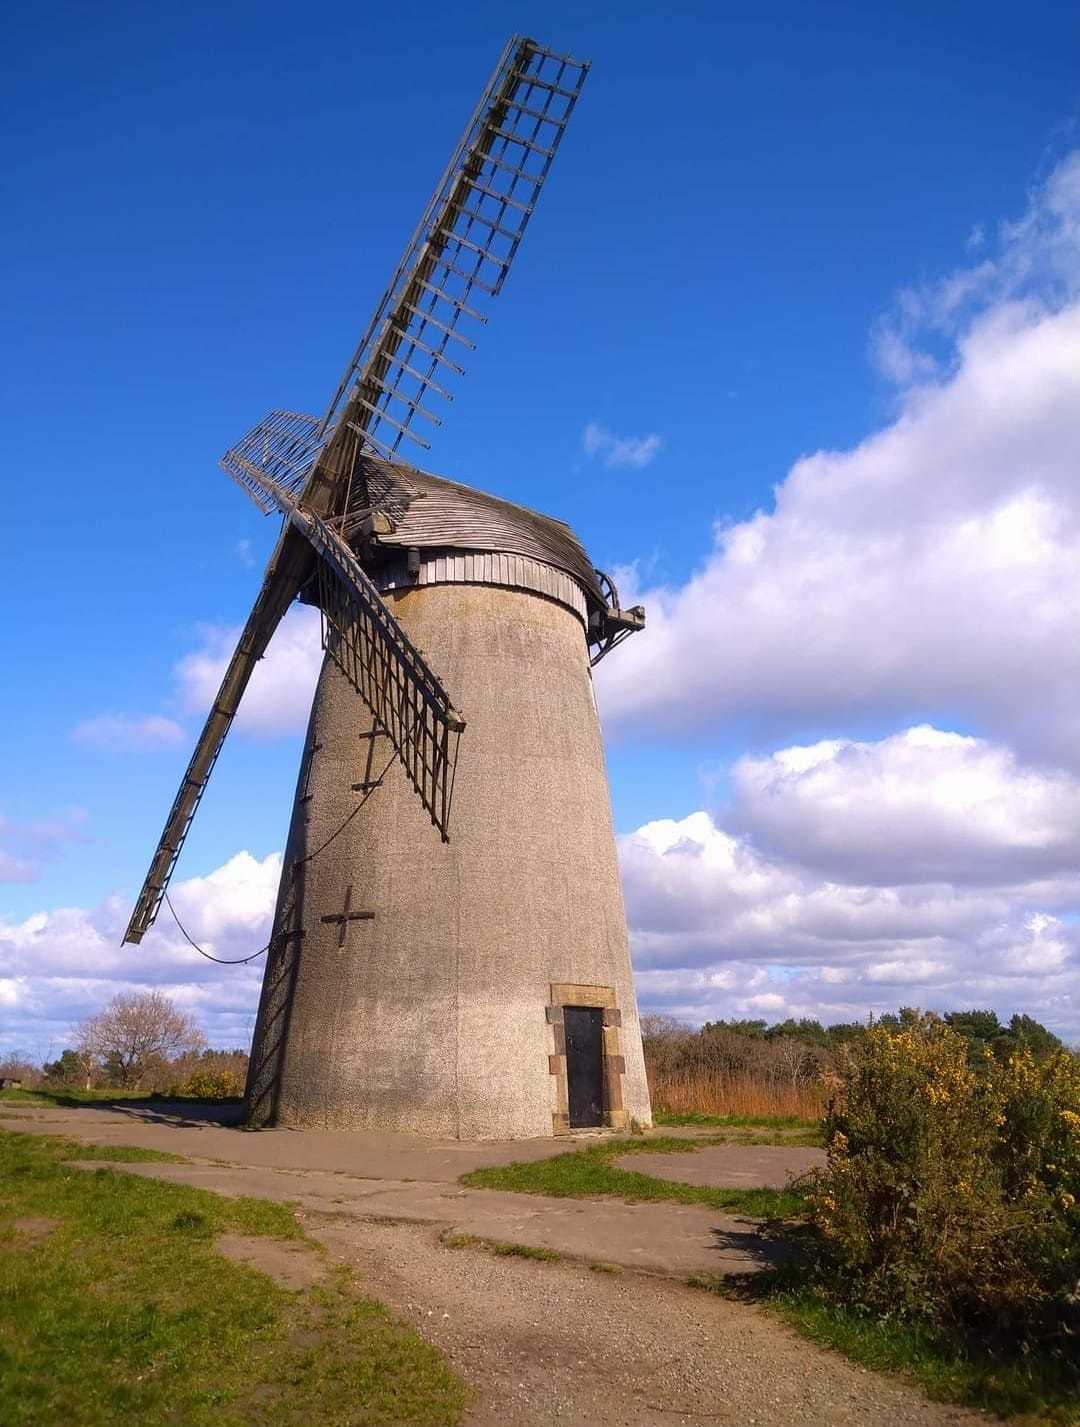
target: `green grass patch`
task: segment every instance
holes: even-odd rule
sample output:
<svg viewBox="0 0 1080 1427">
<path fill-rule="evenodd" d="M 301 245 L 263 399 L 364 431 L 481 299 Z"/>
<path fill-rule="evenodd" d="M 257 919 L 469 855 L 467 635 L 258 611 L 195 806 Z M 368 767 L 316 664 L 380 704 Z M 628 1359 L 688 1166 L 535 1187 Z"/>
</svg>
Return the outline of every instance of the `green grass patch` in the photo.
<svg viewBox="0 0 1080 1427">
<path fill-rule="evenodd" d="M 711 1115 L 699 1112 L 677 1114 L 661 1109 L 653 1110 L 654 1123 L 661 1126 L 680 1127 L 756 1128 L 779 1130 L 803 1130 L 820 1131 L 820 1121 L 803 1119 L 793 1116 Z"/>
<path fill-rule="evenodd" d="M 1026 1424 L 1059 1427 L 1080 1423 L 1080 1400 L 1077 1396 L 1076 1379 L 1059 1360 L 1031 1355 L 1006 1360 L 1000 1357 L 964 1355 L 901 1323 L 880 1321 L 828 1301 L 794 1281 L 797 1270 L 790 1268 L 739 1277 L 697 1274 L 688 1279 L 689 1285 L 729 1297 L 758 1302 L 816 1343 L 839 1352 L 870 1370 L 902 1376 L 912 1381 L 933 1400 L 980 1409 L 1004 1418 L 1020 1417 Z"/>
<path fill-rule="evenodd" d="M 243 1096 L 213 1097 L 171 1096 L 149 1091 L 106 1089 L 83 1089 L 67 1088 L 62 1090 L 10 1088 L 0 1091 L 0 1105 L 6 1102 L 32 1104 L 56 1108 L 75 1108 L 92 1105 L 114 1105 L 158 1103 L 230 1105 L 243 1103 Z"/>
<path fill-rule="evenodd" d="M 464 1186 L 558 1197 L 592 1198 L 613 1197 L 628 1202 L 672 1202 L 698 1204 L 759 1218 L 788 1218 L 800 1213 L 801 1199 L 796 1191 L 764 1188 L 714 1188 L 664 1180 L 614 1166 L 612 1159 L 628 1154 L 681 1153 L 716 1141 L 662 1137 L 650 1140 L 624 1140 L 610 1141 L 543 1160 L 475 1170 L 461 1177 Z"/>
<path fill-rule="evenodd" d="M 445 1427 L 460 1420 L 465 1391 L 438 1353 L 356 1290 L 344 1270 L 301 1292 L 288 1291 L 254 1268 L 225 1259 L 214 1250 L 219 1232 L 295 1240 L 305 1237 L 289 1207 L 253 1199 L 227 1199 L 205 1191 L 100 1169 L 86 1172 L 71 1167 L 70 1158 L 99 1151 L 48 1138 L 0 1131 L 0 1399 L 5 1427 L 35 1427 L 60 1421 L 100 1427 L 120 1421 L 139 1427 L 181 1422 L 186 1427 L 251 1427 L 269 1420 L 290 1427 L 314 1421 L 334 1427 L 390 1427 L 390 1423 Z M 103 1153 L 117 1159 L 164 1157 L 114 1148 Z M 18 1219 L 37 1221 L 30 1233 L 15 1228 Z"/>
<path fill-rule="evenodd" d="M 548 1262 L 561 1261 L 562 1255 L 552 1249 L 513 1242 L 494 1240 L 463 1232 L 452 1231 L 442 1234 L 440 1241 L 444 1246 L 453 1249 L 476 1248 L 498 1257 L 515 1257 Z"/>
<path fill-rule="evenodd" d="M 491 1241 L 486 1244 L 490 1252 L 496 1256 L 503 1257 L 516 1257 L 548 1262 L 559 1261 L 562 1256 L 556 1251 L 549 1248 L 533 1246 L 517 1242 Z"/>
<path fill-rule="evenodd" d="M 97 1089 L 85 1090 L 73 1088 L 57 1089 L 34 1089 L 8 1088 L 0 1091 L 0 1104 L 7 1102 L 66 1107 L 121 1101 L 144 1101 L 150 1098 L 149 1092 L 125 1092 L 114 1089 Z"/>
<path fill-rule="evenodd" d="M 440 1241 L 444 1247 L 452 1249 L 459 1249 L 479 1246 L 482 1242 L 477 1236 L 463 1232 L 451 1231 L 440 1235 Z"/>
<path fill-rule="evenodd" d="M 121 1163 L 154 1162 L 164 1162 L 185 1163 L 185 1157 L 174 1153 L 139 1147 L 120 1145 L 104 1145 L 84 1142 L 69 1138 L 50 1136 L 46 1138 L 60 1161 L 105 1161 Z"/>
</svg>

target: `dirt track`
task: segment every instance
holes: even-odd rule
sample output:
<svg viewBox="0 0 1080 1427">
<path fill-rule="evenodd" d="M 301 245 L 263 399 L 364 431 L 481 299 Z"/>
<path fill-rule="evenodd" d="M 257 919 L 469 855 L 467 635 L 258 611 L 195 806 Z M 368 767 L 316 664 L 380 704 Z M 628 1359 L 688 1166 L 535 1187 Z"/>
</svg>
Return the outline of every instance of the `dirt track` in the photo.
<svg viewBox="0 0 1080 1427">
<path fill-rule="evenodd" d="M 559 1422 L 594 1427 L 712 1427 L 718 1423 L 776 1427 L 934 1427 L 987 1420 L 981 1414 L 929 1404 L 913 1386 L 856 1368 L 838 1355 L 815 1348 L 764 1311 L 685 1286 L 686 1267 L 675 1277 L 656 1276 L 686 1253 L 690 1267 L 745 1269 L 755 1262 L 752 1224 L 719 1230 L 722 1217 L 702 1206 L 546 1199 L 459 1189 L 456 1176 L 479 1163 L 540 1156 L 562 1148 L 547 1142 L 471 1146 L 301 1132 L 242 1133 L 208 1117 L 101 1109 L 49 1110 L 0 1106 L 2 1128 L 75 1136 L 88 1142 L 142 1145 L 190 1156 L 197 1162 L 113 1165 L 129 1172 L 298 1203 L 308 1232 L 357 1273 L 366 1290 L 398 1311 L 444 1352 L 476 1392 L 468 1427 L 548 1427 Z M 541 1262 L 493 1255 L 477 1247 L 451 1248 L 441 1242 L 449 1227 L 562 1249 L 584 1261 Z M 704 1151 L 709 1178 L 739 1175 L 751 1163 L 743 1146 L 731 1145 L 729 1166 L 719 1148 Z M 617 1275 L 594 1271 L 587 1260 L 607 1258 L 605 1244 L 627 1265 Z M 243 1257 L 251 1246 L 234 1243 L 228 1251 Z M 730 1243 L 736 1228 L 747 1244 Z"/>
<path fill-rule="evenodd" d="M 343 1220 L 307 1226 L 337 1257 L 353 1265 L 370 1291 L 411 1321 L 445 1353 L 478 1394 L 468 1427 L 547 1427 L 556 1423 L 605 1427 L 713 1427 L 717 1424 L 756 1424 L 760 1427 L 933 1427 L 986 1420 L 978 1414 L 934 1405 L 904 1384 L 858 1369 L 834 1354 L 815 1348 L 760 1310 L 667 1280 L 633 1274 L 609 1275 L 579 1265 L 494 1257 L 476 1248 L 443 1248 L 433 1230 L 415 1226 L 370 1225 Z"/>
</svg>

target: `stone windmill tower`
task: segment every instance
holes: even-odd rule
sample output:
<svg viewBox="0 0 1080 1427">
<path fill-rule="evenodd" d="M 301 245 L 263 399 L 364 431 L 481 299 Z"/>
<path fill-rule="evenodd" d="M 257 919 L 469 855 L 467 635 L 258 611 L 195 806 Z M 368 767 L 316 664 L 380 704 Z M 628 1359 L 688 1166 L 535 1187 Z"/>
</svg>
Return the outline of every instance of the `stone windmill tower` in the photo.
<svg viewBox="0 0 1080 1427">
<path fill-rule="evenodd" d="M 275 411 L 225 454 L 222 464 L 263 510 L 284 516 L 281 536 L 165 826 L 124 940 L 138 942 L 153 922 L 194 813 L 255 664 L 295 597 L 320 607 L 325 653 L 300 771 L 252 1053 L 246 1108 L 251 1123 L 387 1129 L 465 1138 L 541 1136 L 651 1119 L 603 755 L 589 666 L 645 621 L 641 609 L 621 610 L 613 583 L 593 566 L 567 524 L 421 471 L 398 455 L 417 418 L 440 425 L 425 403 L 448 392 L 485 300 L 499 293 L 589 68 L 517 36 L 507 45 L 322 419 Z"/>
</svg>

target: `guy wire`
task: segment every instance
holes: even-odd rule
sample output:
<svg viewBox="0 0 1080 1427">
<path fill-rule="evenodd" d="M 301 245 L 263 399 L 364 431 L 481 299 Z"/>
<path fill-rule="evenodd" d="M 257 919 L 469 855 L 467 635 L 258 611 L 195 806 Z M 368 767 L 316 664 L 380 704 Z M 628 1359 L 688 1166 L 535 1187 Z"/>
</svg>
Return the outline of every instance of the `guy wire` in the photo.
<svg viewBox="0 0 1080 1427">
<path fill-rule="evenodd" d="M 257 951 L 243 958 L 225 959 L 217 957 L 206 951 L 194 941 L 181 921 L 166 890 L 164 894 L 164 899 L 178 928 L 187 942 L 198 954 L 215 963 L 225 965 L 245 964 L 267 952 L 273 943 L 273 939 Z M 304 865 L 311 862 L 339 836 L 354 818 L 374 791 L 372 787 L 332 834 L 310 854 L 294 862 L 293 867 Z M 376 782 L 376 786 L 381 783 L 399 755 L 395 750 Z"/>
</svg>

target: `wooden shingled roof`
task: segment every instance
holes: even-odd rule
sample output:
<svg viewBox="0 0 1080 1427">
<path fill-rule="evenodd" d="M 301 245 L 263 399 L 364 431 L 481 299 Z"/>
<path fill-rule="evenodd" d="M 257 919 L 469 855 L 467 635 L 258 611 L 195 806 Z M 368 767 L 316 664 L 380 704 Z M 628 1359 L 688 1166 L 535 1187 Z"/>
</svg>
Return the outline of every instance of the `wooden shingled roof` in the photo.
<svg viewBox="0 0 1080 1427">
<path fill-rule="evenodd" d="M 478 490 L 401 464 L 364 456 L 360 463 L 371 510 L 385 516 L 377 535 L 379 544 L 426 549 L 487 551 L 521 555 L 564 570 L 603 605 L 605 601 L 600 583 L 581 542 L 566 523 Z"/>
</svg>

